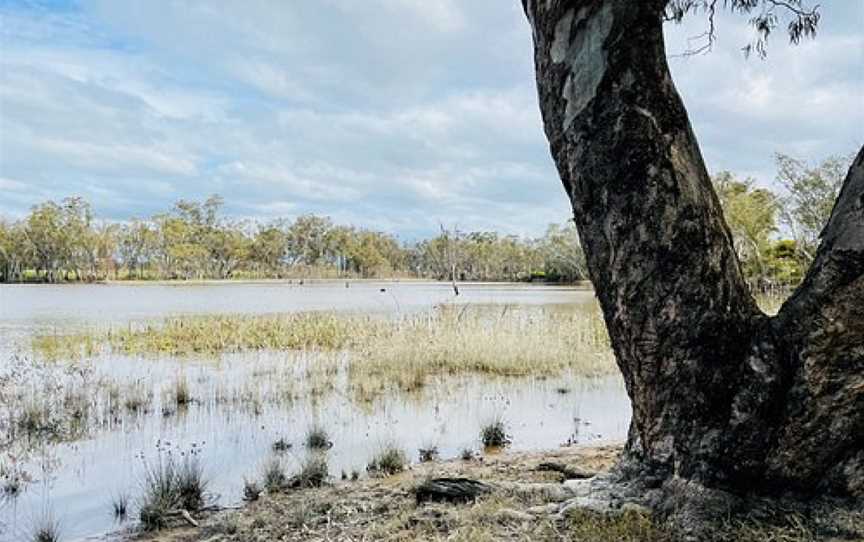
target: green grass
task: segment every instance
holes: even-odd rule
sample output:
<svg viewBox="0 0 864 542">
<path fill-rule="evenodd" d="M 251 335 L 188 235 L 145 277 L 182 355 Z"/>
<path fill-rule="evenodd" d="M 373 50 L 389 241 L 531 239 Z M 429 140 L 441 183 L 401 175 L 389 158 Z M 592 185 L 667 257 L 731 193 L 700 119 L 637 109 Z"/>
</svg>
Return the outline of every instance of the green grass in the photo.
<svg viewBox="0 0 864 542">
<path fill-rule="evenodd" d="M 195 316 L 165 319 L 161 325 L 122 329 L 108 333 L 107 341 L 114 351 L 129 354 L 166 354 L 178 356 L 261 350 L 335 350 L 347 346 L 351 337 L 364 327 L 368 330 L 371 324 L 367 319 L 348 319 L 325 313 L 300 313 L 274 316 Z"/>
</svg>

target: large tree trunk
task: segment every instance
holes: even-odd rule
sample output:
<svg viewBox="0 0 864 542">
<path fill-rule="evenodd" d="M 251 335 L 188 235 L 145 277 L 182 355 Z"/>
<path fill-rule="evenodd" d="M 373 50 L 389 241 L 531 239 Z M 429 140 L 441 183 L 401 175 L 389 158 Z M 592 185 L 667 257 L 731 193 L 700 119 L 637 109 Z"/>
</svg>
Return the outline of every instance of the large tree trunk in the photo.
<svg viewBox="0 0 864 542">
<path fill-rule="evenodd" d="M 538 90 L 545 131 L 587 255 L 589 270 L 633 407 L 633 419 L 621 471 L 656 484 L 676 477 L 731 491 L 766 490 L 829 491 L 864 496 L 864 210 L 864 148 L 856 158 L 823 238 L 821 249 L 804 283 L 775 317 L 766 316 L 757 307 L 745 284 L 731 239 L 682 102 L 672 82 L 665 57 L 662 27 L 663 0 L 522 0 L 533 31 Z"/>
</svg>

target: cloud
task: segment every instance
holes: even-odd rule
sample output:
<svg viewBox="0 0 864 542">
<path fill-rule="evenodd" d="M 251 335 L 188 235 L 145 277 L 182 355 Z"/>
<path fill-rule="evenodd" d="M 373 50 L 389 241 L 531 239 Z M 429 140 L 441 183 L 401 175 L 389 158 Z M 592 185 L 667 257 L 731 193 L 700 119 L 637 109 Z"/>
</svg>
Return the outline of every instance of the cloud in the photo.
<svg viewBox="0 0 864 542">
<path fill-rule="evenodd" d="M 394 232 L 409 238 L 436 232 L 440 222 L 466 229 L 493 229 L 532 236 L 569 217 L 569 206 L 549 154 L 536 103 L 530 33 L 518 2 L 494 0 L 323 0 L 319 2 L 219 1 L 194 3 L 142 0 L 83 0 L 61 10 L 29 3 L 2 6 L 0 38 L 0 188 L 3 192 L 0 214 L 19 216 L 40 200 L 74 194 L 88 197 L 102 216 L 120 220 L 166 210 L 178 198 L 203 198 L 215 192 L 225 196 L 228 212 L 240 217 L 269 218 L 315 212 L 346 222 Z M 840 17 L 826 13 L 820 38 L 796 48 L 772 42 L 768 61 L 744 60 L 739 49 L 749 38 L 743 19 L 724 15 L 718 22 L 721 40 L 712 54 L 670 61 L 711 170 L 729 169 L 771 180 L 773 151 L 783 151 L 811 159 L 849 150 L 862 142 L 862 38 L 854 20 L 863 10 L 830 6 Z M 697 17 L 667 31 L 670 52 L 699 31 L 705 22 Z"/>
</svg>

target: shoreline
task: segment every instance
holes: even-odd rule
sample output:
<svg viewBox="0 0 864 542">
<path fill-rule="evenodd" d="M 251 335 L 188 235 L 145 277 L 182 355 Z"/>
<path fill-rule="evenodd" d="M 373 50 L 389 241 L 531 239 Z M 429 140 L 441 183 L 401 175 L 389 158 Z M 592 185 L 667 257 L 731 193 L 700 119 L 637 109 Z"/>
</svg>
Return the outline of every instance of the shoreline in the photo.
<svg viewBox="0 0 864 542">
<path fill-rule="evenodd" d="M 526 535 L 537 525 L 529 525 L 527 513 L 516 508 L 527 503 L 509 496 L 494 496 L 482 499 L 473 504 L 417 504 L 413 490 L 426 479 L 442 477 L 463 477 L 502 487 L 537 484 L 541 487 L 560 484 L 564 477 L 561 473 L 543 469 L 542 464 L 555 464 L 581 472 L 597 473 L 608 470 L 614 463 L 624 444 L 619 442 L 609 442 L 539 451 L 519 452 L 498 451 L 467 460 L 459 458 L 412 464 L 403 472 L 387 477 L 364 477 L 356 481 L 338 480 L 340 473 L 330 473 L 338 479 L 323 486 L 263 494 L 257 500 L 193 518 L 198 527 L 182 517 L 174 518 L 170 527 L 159 531 L 116 533 L 107 539 L 120 541 L 165 542 L 276 540 L 292 541 L 333 540 L 436 540 L 454 536 L 459 540 L 471 540 L 480 535 L 475 526 L 477 507 L 482 508 L 482 515 L 495 520 L 486 526 L 492 539 Z M 442 532 L 441 518 L 450 515 L 446 532 Z M 537 505 L 546 500 L 543 495 L 538 495 Z"/>
<path fill-rule="evenodd" d="M 152 280 L 130 279 L 112 279 L 88 282 L 84 281 L 69 281 L 51 283 L 31 281 L 15 282 L 0 282 L 0 286 L 69 286 L 88 285 L 99 286 L 132 285 L 138 286 L 147 285 L 161 285 L 165 286 L 184 285 L 260 284 L 282 284 L 303 285 L 311 283 L 316 284 L 342 284 L 346 283 L 367 284 L 396 284 L 400 283 L 417 284 L 432 284 L 446 286 L 452 285 L 451 281 L 419 278 L 290 278 L 278 279 L 272 278 L 250 279 L 157 279 Z M 592 289 L 590 281 L 565 282 L 519 281 L 456 281 L 457 286 L 493 286 L 497 285 L 535 287 L 562 287 L 588 290 Z"/>
<path fill-rule="evenodd" d="M 591 499 L 573 498 L 573 488 L 613 467 L 624 445 L 620 443 L 597 443 L 542 451 L 489 453 L 469 460 L 455 459 L 415 464 L 403 472 L 384 478 L 365 477 L 355 481 L 341 481 L 303 489 L 289 489 L 262 495 L 252 502 L 193 518 L 179 518 L 169 528 L 149 533 L 127 531 L 106 537 L 117 542 L 240 542 L 259 541 L 306 542 L 326 540 L 386 540 L 396 542 L 468 542 L 510 540 L 537 542 L 677 542 L 697 540 L 708 542 L 761 542 L 770 541 L 797 542 L 864 540 L 864 512 L 830 500 L 815 503 L 776 501 L 776 506 L 750 511 L 744 509 L 731 515 L 727 509 L 713 517 L 705 516 L 699 526 L 672 523 L 647 507 L 629 502 L 614 510 L 591 504 Z M 444 478 L 467 487 L 485 486 L 484 494 L 460 501 L 421 498 L 419 488 L 431 480 Z"/>
</svg>

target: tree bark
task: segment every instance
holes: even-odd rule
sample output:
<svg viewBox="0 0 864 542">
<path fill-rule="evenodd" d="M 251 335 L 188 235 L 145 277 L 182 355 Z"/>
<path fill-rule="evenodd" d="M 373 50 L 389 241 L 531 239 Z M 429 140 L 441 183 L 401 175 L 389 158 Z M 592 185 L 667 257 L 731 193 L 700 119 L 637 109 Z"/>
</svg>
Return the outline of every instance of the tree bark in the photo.
<svg viewBox="0 0 864 542">
<path fill-rule="evenodd" d="M 723 215 L 682 102 L 672 82 L 665 55 L 662 26 L 665 0 L 522 0 L 533 33 L 539 103 L 550 148 L 573 211 L 588 265 L 634 412 L 621 472 L 655 485 L 676 477 L 731 491 L 829 491 L 864 496 L 864 195 L 864 148 L 854 162 L 807 279 L 775 318 L 761 313 L 748 290 Z"/>
</svg>

